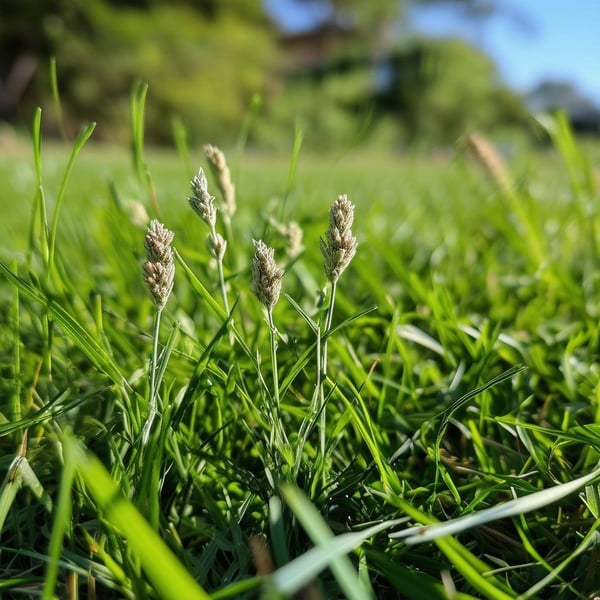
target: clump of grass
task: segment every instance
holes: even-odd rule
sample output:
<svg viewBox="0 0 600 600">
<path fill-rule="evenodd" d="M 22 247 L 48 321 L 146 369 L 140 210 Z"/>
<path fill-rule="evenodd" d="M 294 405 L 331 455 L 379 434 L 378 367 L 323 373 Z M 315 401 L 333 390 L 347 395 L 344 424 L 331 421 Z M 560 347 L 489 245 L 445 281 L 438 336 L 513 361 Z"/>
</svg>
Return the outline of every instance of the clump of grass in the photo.
<svg viewBox="0 0 600 600">
<path fill-rule="evenodd" d="M 45 198 L 55 182 L 42 178 L 40 115 L 35 124 L 35 203 L 25 260 L 0 261 L 6 326 L 0 326 L 1 347 L 10 348 L 0 390 L 10 401 L 0 406 L 1 463 L 8 474 L 0 489 L 0 520 L 2 524 L 3 592 L 75 598 L 76 594 L 115 597 L 252 597 L 296 594 L 308 589 L 325 598 L 444 598 L 454 590 L 462 597 L 586 597 L 596 591 L 594 537 L 600 523 L 597 483 L 599 394 L 597 257 L 579 243 L 582 202 L 549 202 L 515 189 L 513 200 L 494 202 L 470 182 L 471 172 L 394 159 L 385 174 L 380 159 L 371 163 L 382 189 L 367 188 L 351 167 L 339 179 L 316 168 L 296 190 L 288 183 L 285 203 L 301 195 L 305 212 L 294 226 L 280 204 L 275 218 L 264 206 L 264 189 L 278 191 L 272 163 L 261 166 L 268 174 L 254 200 L 246 184 L 258 171 L 235 180 L 242 216 L 253 217 L 254 251 L 225 200 L 231 177 L 221 152 L 211 151 L 211 171 L 224 202 L 216 203 L 203 170 L 193 179 L 190 205 L 208 227 L 209 252 L 220 267 L 218 281 L 187 264 L 186 233 L 196 234 L 198 223 L 182 217 L 166 192 L 179 165 L 165 165 L 164 179 L 154 178 L 143 203 L 162 219 L 150 222 L 145 245 L 144 286 L 137 259 L 142 250 L 141 236 L 119 199 L 120 178 L 109 187 L 107 207 L 79 220 L 60 175 L 61 217 L 47 219 Z M 554 252 L 545 256 L 548 272 L 569 274 L 570 286 L 561 287 L 555 278 L 537 275 L 536 253 L 521 256 L 531 234 Z M 141 131 L 143 93 L 134 103 L 136 170 L 145 175 Z M 329 227 L 318 244 L 326 212 L 313 198 L 349 188 L 357 207 L 340 195 L 329 211 Z M 75 188 L 78 197 L 98 193 L 96 156 Z M 318 302 L 316 280 L 324 270 L 329 301 Z M 239 259 L 234 276 L 226 278 L 223 262 L 234 253 Z M 402 181 L 411 206 L 398 203 L 393 181 Z M 399 525 L 397 518 L 411 520 L 404 532 L 389 538 L 384 532 Z M 177 296 L 172 298 L 175 261 L 178 275 Z M 339 282 L 347 282 L 350 293 L 336 293 Z M 285 277 L 275 258 L 286 255 Z M 258 576 L 251 560 L 262 552 Z M 149 386 L 143 358 L 150 354 Z M 46 223 L 56 221 L 50 241 Z M 246 301 L 252 290 L 259 302 Z"/>
</svg>

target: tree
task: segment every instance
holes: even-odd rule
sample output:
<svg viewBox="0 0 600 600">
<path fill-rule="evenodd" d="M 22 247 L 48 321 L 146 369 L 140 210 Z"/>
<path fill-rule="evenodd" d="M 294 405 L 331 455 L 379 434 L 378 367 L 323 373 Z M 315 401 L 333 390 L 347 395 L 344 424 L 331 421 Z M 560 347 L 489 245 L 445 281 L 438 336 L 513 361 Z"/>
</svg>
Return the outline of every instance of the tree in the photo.
<svg viewBox="0 0 600 600">
<path fill-rule="evenodd" d="M 440 142 L 451 142 L 464 133 L 477 128 L 488 130 L 501 126 L 521 124 L 525 121 L 525 113 L 522 101 L 518 96 L 502 86 L 493 63 L 487 56 L 465 42 L 454 39 L 442 40 L 421 40 L 407 50 L 399 49 L 391 54 L 387 84 L 379 94 L 379 105 L 382 111 L 396 114 L 403 122 L 411 140 L 421 137 Z"/>
<path fill-rule="evenodd" d="M 99 122 L 97 136 L 127 137 L 129 95 L 136 80 L 147 81 L 150 87 L 147 115 L 148 138 L 160 141 L 170 139 L 170 118 L 176 115 L 183 119 L 191 133 L 202 140 L 228 138 L 237 132 L 254 93 L 263 89 L 277 56 L 274 50 L 273 32 L 258 0 L 230 0 L 224 3 L 211 0 L 129 0 L 125 2 L 114 0 L 39 0 L 15 0 L 15 5 L 1 21 L 0 55 L 2 59 L 0 71 L 5 77 L 14 61 L 21 55 L 36 57 L 38 69 L 21 106 L 22 114 L 28 118 L 34 107 L 49 97 L 48 68 L 50 55 L 56 57 L 64 115 L 72 122 L 95 120 Z"/>
</svg>

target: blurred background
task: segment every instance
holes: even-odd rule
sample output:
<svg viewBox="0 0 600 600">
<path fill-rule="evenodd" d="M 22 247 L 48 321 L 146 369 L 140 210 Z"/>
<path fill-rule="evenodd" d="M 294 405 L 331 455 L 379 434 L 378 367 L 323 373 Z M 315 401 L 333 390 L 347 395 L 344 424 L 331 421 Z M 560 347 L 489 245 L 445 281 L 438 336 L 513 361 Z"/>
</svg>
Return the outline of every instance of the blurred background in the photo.
<svg viewBox="0 0 600 600">
<path fill-rule="evenodd" d="M 44 106 L 45 135 L 60 135 L 60 120 L 64 120 L 67 138 L 89 121 L 99 122 L 94 138 L 120 142 L 129 139 L 130 95 L 137 80 L 150 84 L 146 112 L 146 140 L 158 144 L 172 144 L 174 128 L 184 126 L 191 143 L 233 143 L 243 131 L 250 147 L 274 151 L 289 148 L 295 126 L 303 127 L 305 146 L 316 151 L 363 146 L 392 149 L 449 144 L 476 129 L 496 138 L 539 135 L 532 114 L 563 108 L 577 133 L 593 135 L 600 133 L 600 70 L 596 66 L 600 5 L 595 0 L 529 2 L 493 0 L 224 0 L 2 0 L 0 7 L 0 125 L 4 139 L 30 126 L 34 107 Z M 50 79 L 51 59 L 55 58 L 61 111 L 53 101 Z"/>
</svg>

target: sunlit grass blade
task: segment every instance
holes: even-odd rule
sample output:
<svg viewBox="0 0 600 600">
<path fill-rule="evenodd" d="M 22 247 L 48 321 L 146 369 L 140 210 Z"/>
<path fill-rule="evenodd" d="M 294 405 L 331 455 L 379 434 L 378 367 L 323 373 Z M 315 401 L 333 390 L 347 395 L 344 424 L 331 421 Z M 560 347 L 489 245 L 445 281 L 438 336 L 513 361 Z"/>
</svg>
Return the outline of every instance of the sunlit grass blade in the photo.
<svg viewBox="0 0 600 600">
<path fill-rule="evenodd" d="M 185 176 L 185 180 L 190 180 L 194 174 L 194 170 L 190 156 L 187 137 L 187 131 L 182 121 L 178 118 L 173 118 L 172 125 L 173 137 L 176 149 L 183 164 Z"/>
<path fill-rule="evenodd" d="M 65 192 L 70 175 L 75 161 L 79 153 L 95 129 L 96 123 L 91 123 L 83 128 L 74 143 L 71 153 L 64 171 L 60 186 L 57 194 L 49 236 L 49 253 L 48 260 L 50 269 L 56 272 L 56 267 L 54 263 L 58 224 Z"/>
<path fill-rule="evenodd" d="M 362 439 L 368 448 L 372 458 L 375 462 L 382 482 L 387 491 L 398 493 L 401 487 L 397 475 L 382 453 L 378 441 L 377 427 L 371 418 L 360 393 L 355 389 L 352 390 L 352 399 L 348 398 L 340 389 L 336 389 L 334 396 L 343 402 L 348 412 L 352 417 L 351 422 L 358 430 Z"/>
<path fill-rule="evenodd" d="M 359 575 L 346 555 L 368 539 L 388 528 L 390 523 L 379 524 L 359 532 L 348 533 L 334 536 L 324 519 L 299 489 L 288 485 L 282 488 L 283 497 L 310 536 L 316 547 L 277 570 L 269 579 L 279 593 L 292 594 L 311 581 L 326 567 L 330 567 L 346 597 L 352 600 L 372 599 L 372 594 L 369 589 L 361 585 Z M 397 525 L 399 521 L 393 521 Z"/>
<path fill-rule="evenodd" d="M 304 132 L 297 122 L 296 122 L 294 130 L 294 137 L 286 185 L 283 200 L 279 205 L 278 220 L 283 223 L 288 199 L 294 188 L 298 163 L 299 158 L 304 136 Z"/>
<path fill-rule="evenodd" d="M 471 585 L 486 598 L 494 600 L 507 600 L 515 595 L 505 583 L 491 574 L 491 568 L 457 540 L 451 537 L 435 538 L 435 543 L 447 558 L 455 569 L 460 572 Z M 419 531 L 425 527 L 434 527 L 438 524 L 430 517 L 401 498 L 396 497 L 391 500 L 393 504 L 397 506 L 414 519 L 428 525 L 411 528 Z M 401 532 L 389 534 L 389 537 L 397 538 Z"/>
<path fill-rule="evenodd" d="M 105 518 L 127 539 L 130 550 L 140 562 L 145 572 L 161 598 L 176 600 L 208 600 L 209 596 L 192 577 L 176 558 L 158 535 L 152 529 L 131 502 L 122 495 L 104 467 L 95 457 L 85 452 L 73 438 L 66 437 L 64 441 L 66 464 L 82 478 L 86 488 L 94 499 Z"/>
<path fill-rule="evenodd" d="M 134 87 L 131 96 L 131 124 L 132 132 L 131 147 L 134 169 L 139 183 L 145 187 L 149 197 L 150 202 L 156 217 L 160 217 L 160 213 L 153 181 L 144 157 L 144 130 L 145 106 L 149 87 L 147 83 L 140 81 Z"/>
<path fill-rule="evenodd" d="M 4 480 L 0 489 L 0 533 L 1 533 L 7 516 L 19 490 L 24 487 L 28 487 L 34 495 L 44 506 L 49 513 L 52 509 L 52 501 L 44 489 L 27 460 L 24 456 L 17 456 L 13 461 Z"/>
<path fill-rule="evenodd" d="M 538 509 L 557 501 L 579 490 L 600 477 L 600 467 L 588 474 L 565 483 L 506 502 L 485 510 L 476 512 L 442 523 L 424 526 L 417 526 L 389 535 L 394 538 L 402 538 L 408 545 L 422 543 L 459 533 L 466 530 L 495 520 L 522 514 Z"/>
<path fill-rule="evenodd" d="M 48 562 L 42 594 L 43 600 L 51 600 L 55 597 L 54 593 L 59 571 L 59 561 L 63 544 L 63 539 L 69 532 L 72 510 L 72 487 L 76 472 L 76 466 L 74 462 L 66 452 L 66 447 L 62 446 L 65 451 L 64 460 L 60 483 L 59 495 L 55 511 L 48 552 Z"/>
<path fill-rule="evenodd" d="M 569 174 L 570 182 L 574 192 L 579 196 L 583 193 L 593 195 L 596 187 L 594 174 L 589 162 L 575 140 L 568 118 L 564 111 L 559 111 L 552 115 L 538 116 L 538 120 L 550 136 L 555 146 L 559 151 Z"/>
<path fill-rule="evenodd" d="M 34 114 L 32 129 L 32 141 L 34 165 L 36 184 L 29 229 L 29 260 L 37 247 L 42 257 L 44 264 L 48 265 L 49 245 L 49 237 L 47 218 L 47 209 L 45 199 L 45 194 L 43 185 L 42 164 L 42 140 L 41 129 L 42 109 L 38 107 Z"/>
<path fill-rule="evenodd" d="M 67 140 L 67 136 L 61 102 L 58 82 L 56 57 L 52 56 L 50 59 L 50 85 L 53 101 L 56 121 L 58 124 L 63 140 Z"/>
</svg>

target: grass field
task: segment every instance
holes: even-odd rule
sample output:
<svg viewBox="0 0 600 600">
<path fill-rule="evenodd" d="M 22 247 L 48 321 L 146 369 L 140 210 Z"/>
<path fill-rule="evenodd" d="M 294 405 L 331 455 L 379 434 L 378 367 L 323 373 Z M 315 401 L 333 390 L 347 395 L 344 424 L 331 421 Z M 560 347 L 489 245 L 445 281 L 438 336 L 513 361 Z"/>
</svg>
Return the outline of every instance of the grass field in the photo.
<svg viewBox="0 0 600 600">
<path fill-rule="evenodd" d="M 2 597 L 119 598 L 417 598 L 592 598 L 600 593 L 598 562 L 600 423 L 600 337 L 599 202 L 590 153 L 576 144 L 561 118 L 549 123 L 554 145 L 534 153 L 515 151 L 505 163 L 481 140 L 475 155 L 458 151 L 437 156 L 365 155 L 263 157 L 233 150 L 226 154 L 236 188 L 237 210 L 228 225 L 216 180 L 202 152 L 144 151 L 140 131 L 134 127 L 134 150 L 96 146 L 84 136 L 70 146 L 45 144 L 35 123 L 33 141 L 13 149 L 0 164 L 2 219 L 0 230 L 1 467 L 5 477 L 0 493 L 0 588 Z M 356 254 L 333 287 L 326 277 L 319 240 L 326 237 L 329 209 L 342 193 L 356 206 L 351 231 L 358 243 Z M 162 310 L 144 284 L 145 238 L 149 221 L 139 208 L 173 232 L 174 288 Z M 277 265 L 285 270 L 279 301 L 265 310 L 252 292 L 253 239 L 274 247 Z M 206 170 L 209 192 L 217 197 L 217 231 L 227 243 L 221 269 L 205 243 L 210 229 L 189 206 L 190 181 L 200 165 Z M 303 229 L 302 249 L 290 246 L 290 221 Z"/>
</svg>

